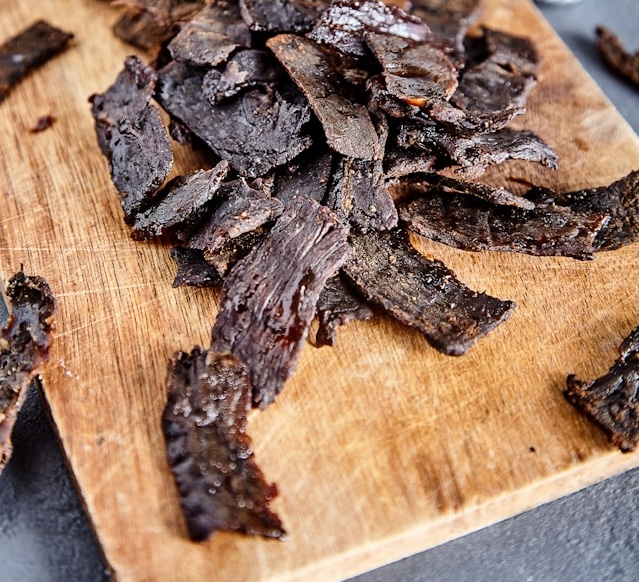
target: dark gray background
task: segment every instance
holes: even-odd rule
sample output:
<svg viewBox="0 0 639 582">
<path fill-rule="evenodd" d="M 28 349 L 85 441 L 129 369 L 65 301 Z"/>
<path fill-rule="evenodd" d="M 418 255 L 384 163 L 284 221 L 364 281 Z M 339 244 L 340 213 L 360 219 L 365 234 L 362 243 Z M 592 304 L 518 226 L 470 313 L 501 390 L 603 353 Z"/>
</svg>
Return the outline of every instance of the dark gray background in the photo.
<svg viewBox="0 0 639 582">
<path fill-rule="evenodd" d="M 353 579 L 359 582 L 411 581 L 448 582 L 454 581 L 523 582 L 639 581 L 639 470 L 634 470 L 595 486 L 478 532 Z M 15 431 L 15 450 L 13 458 L 0 478 L 0 582 L 55 582 L 108 580 L 105 569 L 36 390 L 32 387 Z M 594 26 L 603 24 L 616 31 L 632 50 L 638 49 L 636 32 L 639 21 L 639 2 L 635 0 L 585 0 L 577 4 L 562 6 L 541 6 L 544 14 L 633 128 L 639 132 L 639 91 L 614 77 L 601 63 L 593 46 Z"/>
</svg>

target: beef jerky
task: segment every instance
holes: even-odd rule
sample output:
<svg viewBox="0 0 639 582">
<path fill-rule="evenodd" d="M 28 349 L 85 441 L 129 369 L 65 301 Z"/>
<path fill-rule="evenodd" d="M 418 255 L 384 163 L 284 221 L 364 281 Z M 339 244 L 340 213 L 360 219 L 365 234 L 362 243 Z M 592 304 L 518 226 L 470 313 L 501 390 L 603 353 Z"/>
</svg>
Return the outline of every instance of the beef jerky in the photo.
<svg viewBox="0 0 639 582">
<path fill-rule="evenodd" d="M 214 287 L 221 286 L 222 280 L 215 267 L 209 264 L 200 250 L 177 246 L 171 249 L 171 257 L 177 265 L 177 271 L 172 286 L 177 287 L 184 285 L 198 287 Z"/>
<path fill-rule="evenodd" d="M 595 250 L 595 237 L 608 218 L 605 214 L 590 215 L 574 212 L 567 208 L 554 205 L 538 204 L 531 210 L 509 206 L 496 206 L 472 197 L 442 192 L 435 189 L 422 197 L 400 207 L 400 217 L 408 228 L 421 235 L 454 247 L 471 251 L 506 251 L 543 256 L 564 256 L 582 260 L 591 259 Z"/>
<path fill-rule="evenodd" d="M 597 215 L 604 214 L 609 216 L 609 220 L 604 224 L 597 234 L 594 245 L 596 251 L 613 250 L 632 243 L 639 241 L 639 171 L 635 171 L 607 186 L 564 193 L 559 193 L 541 188 L 535 188 L 528 193 L 531 198 L 566 206 L 576 213 L 583 213 L 589 215 Z"/>
<path fill-rule="evenodd" d="M 331 0 L 271 0 L 266 2 L 261 0 L 240 0 L 239 4 L 243 18 L 251 30 L 258 32 L 303 34 L 311 30 L 322 11 L 329 6 Z"/>
<path fill-rule="evenodd" d="M 202 74 L 182 64 L 174 62 L 159 71 L 159 82 L 156 97 L 165 110 L 185 125 L 221 158 L 227 160 L 233 168 L 245 177 L 257 177 L 265 174 L 274 168 L 290 161 L 311 145 L 312 139 L 303 132 L 303 126 L 311 119 L 309 107 L 288 101 L 276 92 L 264 92 L 258 89 L 254 89 L 216 106 L 211 105 L 202 92 Z"/>
<path fill-rule="evenodd" d="M 169 232 L 191 228 L 198 225 L 214 199 L 218 196 L 218 190 L 229 170 L 229 164 L 225 161 L 221 161 L 213 168 L 207 171 L 199 170 L 185 176 L 180 176 L 171 181 L 158 195 L 150 207 L 137 215 L 131 233 L 133 240 L 145 240 L 161 236 Z"/>
<path fill-rule="evenodd" d="M 263 409 L 274 400 L 293 370 L 315 313 L 317 300 L 328 278 L 334 275 L 349 254 L 346 233 L 333 213 L 310 199 L 296 198 L 261 243 L 252 250 L 246 258 L 236 264 L 225 279 L 220 303 L 221 309 L 212 331 L 212 350 L 232 352 L 250 367 L 253 390 L 253 404 Z"/>
<path fill-rule="evenodd" d="M 437 163 L 437 157 L 430 152 L 421 150 L 408 150 L 390 149 L 386 154 L 384 161 L 384 176 L 387 184 L 392 184 L 399 183 L 401 178 L 409 175 L 418 173 L 420 174 L 430 172 L 434 169 Z"/>
<path fill-rule="evenodd" d="M 384 233 L 373 231 L 366 234 L 351 234 L 350 239 L 353 254 L 342 269 L 346 277 L 365 298 L 399 321 L 420 331 L 431 345 L 445 354 L 458 356 L 463 354 L 477 341 L 509 317 L 515 307 L 513 302 L 500 300 L 483 293 L 472 291 L 457 279 L 454 273 L 441 262 L 424 258 L 410 243 L 404 232 L 397 230 Z"/>
<path fill-rule="evenodd" d="M 315 341 L 317 347 L 334 345 L 338 328 L 347 324 L 352 321 L 366 321 L 371 319 L 374 314 L 364 299 L 347 284 L 339 274 L 328 280 L 318 299 L 317 306 L 317 314 L 319 326 Z"/>
<path fill-rule="evenodd" d="M 0 333 L 0 473 L 9 460 L 12 452 L 11 434 L 20 409 L 24 402 L 29 384 L 47 358 L 51 340 L 52 321 L 55 310 L 55 301 L 49 286 L 43 278 L 36 276 L 27 276 L 21 271 L 14 275 L 9 282 L 6 291 L 10 316 Z"/>
<path fill-rule="evenodd" d="M 283 212 L 283 206 L 280 200 L 268 196 L 249 187 L 243 179 L 239 179 L 224 185 L 222 192 L 226 199 L 215 209 L 207 223 L 187 241 L 189 248 L 201 250 L 206 260 L 217 268 L 219 273 L 223 275 L 229 270 L 228 259 L 229 242 L 240 237 L 245 234 L 255 231 L 267 223 L 272 222 Z"/>
<path fill-rule="evenodd" d="M 38 20 L 26 29 L 8 40 L 0 46 L 0 103 L 4 100 L 12 89 L 16 85 L 33 70 L 42 65 L 61 52 L 66 49 L 73 35 L 54 27 L 42 20 Z"/>
<path fill-rule="evenodd" d="M 232 52 L 241 47 L 249 47 L 251 42 L 250 32 L 241 17 L 238 5 L 234 2 L 220 1 L 212 5 L 207 5 L 182 27 L 180 31 L 171 41 L 168 46 L 169 51 L 175 60 L 199 66 L 215 66 L 226 61 Z"/>
<path fill-rule="evenodd" d="M 248 368 L 233 355 L 204 351 L 197 346 L 190 354 L 178 351 L 169 362 L 167 375 L 168 401 L 163 414 L 162 427 L 166 443 L 167 458 L 177 485 L 190 537 L 195 541 L 205 540 L 217 531 L 234 531 L 273 538 L 284 538 L 285 534 L 281 520 L 270 508 L 270 503 L 277 494 L 277 486 L 267 483 L 253 455 L 250 437 L 246 434 L 247 418 L 251 405 L 251 389 Z"/>
<path fill-rule="evenodd" d="M 288 205 L 295 196 L 310 198 L 322 203 L 326 195 L 331 174 L 333 155 L 330 151 L 314 149 L 306 152 L 288 164 L 277 170 L 273 180 L 272 195 L 280 200 L 284 205 Z"/>
<path fill-rule="evenodd" d="M 113 182 L 120 195 L 126 223 L 131 223 L 139 211 L 145 206 L 167 177 L 173 163 L 173 155 L 168 134 L 157 109 L 149 103 L 157 78 L 155 72 L 137 57 L 127 57 L 124 68 L 113 85 L 102 94 L 94 94 L 90 98 L 99 145 L 108 162 Z"/>
<path fill-rule="evenodd" d="M 364 41 L 365 33 L 376 33 L 389 34 L 417 42 L 423 42 L 429 36 L 429 28 L 417 18 L 408 14 L 395 6 L 387 6 L 380 0 L 335 0 L 328 9 L 323 12 L 312 31 L 308 34 L 309 38 L 318 43 L 331 46 L 347 54 L 359 56 L 368 56 L 368 50 Z"/>
<path fill-rule="evenodd" d="M 232 56 L 228 61 L 224 70 L 211 69 L 204 76 L 202 89 L 205 96 L 212 104 L 216 105 L 226 99 L 233 97 L 245 89 L 260 86 L 268 86 L 274 83 L 281 77 L 282 71 L 278 64 L 269 52 L 258 50 L 243 50 Z"/>
<path fill-rule="evenodd" d="M 349 157 L 371 160 L 375 154 L 374 144 L 378 141 L 375 130 L 366 107 L 355 102 L 345 89 L 343 81 L 330 65 L 326 56 L 312 41 L 292 35 L 279 35 L 268 40 L 267 45 L 308 99 L 311 107 L 321 122 L 329 146 L 337 152 Z"/>
<path fill-rule="evenodd" d="M 40 133 L 52 127 L 56 120 L 56 118 L 49 114 L 45 114 L 47 115 L 40 116 L 34 126 L 29 129 L 29 133 Z"/>
<path fill-rule="evenodd" d="M 424 107 L 430 103 L 449 100 L 458 85 L 458 70 L 438 45 L 428 42 L 416 43 L 393 35 L 367 34 L 366 42 L 383 68 L 383 74 L 388 92 L 399 99 L 415 106 Z"/>
<path fill-rule="evenodd" d="M 620 77 L 625 79 L 636 86 L 639 86 L 639 50 L 632 55 L 627 51 L 618 37 L 608 29 L 602 26 L 596 27 L 597 43 L 597 48 L 603 59 L 610 69 Z"/>
<path fill-rule="evenodd" d="M 420 108 L 416 105 L 400 99 L 389 92 L 381 75 L 375 75 L 368 80 L 366 85 L 370 95 L 370 99 L 369 108 L 374 108 L 382 111 L 392 118 L 412 118 L 416 116 L 420 113 Z"/>
<path fill-rule="evenodd" d="M 567 377 L 567 387 L 563 394 L 567 400 L 606 431 L 611 442 L 623 452 L 634 451 L 639 441 L 639 328 L 636 328 L 622 344 L 620 349 L 621 355 L 605 375 L 589 383 L 579 380 L 572 374 Z"/>
</svg>

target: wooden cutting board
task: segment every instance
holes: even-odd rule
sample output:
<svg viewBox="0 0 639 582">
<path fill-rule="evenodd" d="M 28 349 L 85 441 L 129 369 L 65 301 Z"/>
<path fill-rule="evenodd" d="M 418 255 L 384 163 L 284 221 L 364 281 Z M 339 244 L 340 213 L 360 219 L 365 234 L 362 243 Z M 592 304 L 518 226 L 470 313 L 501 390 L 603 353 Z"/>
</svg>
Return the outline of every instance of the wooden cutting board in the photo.
<svg viewBox="0 0 639 582">
<path fill-rule="evenodd" d="M 97 148 L 87 97 L 111 84 L 131 48 L 114 39 L 110 28 L 116 12 L 93 0 L 2 0 L 0 37 L 7 38 L 40 16 L 77 35 L 74 47 L 25 81 L 0 106 L 0 273 L 4 281 L 21 266 L 48 279 L 58 298 L 57 339 L 43 376 L 44 392 L 76 482 L 108 562 L 118 580 L 327 580 L 344 578 L 459 536 L 638 465 L 637 454 L 624 455 L 609 446 L 603 434 L 564 402 L 561 392 L 568 372 L 589 380 L 607 370 L 623 337 L 639 322 L 639 261 L 637 245 L 601 255 L 589 262 L 501 253 L 464 253 L 427 241 L 416 241 L 423 253 L 444 260 L 468 286 L 517 303 L 513 317 L 459 359 L 433 351 L 421 335 L 387 319 L 347 326 L 334 349 L 305 347 L 296 372 L 274 406 L 249 418 L 256 456 L 268 479 L 278 483 L 281 494 L 273 504 L 290 534 L 286 543 L 222 533 L 202 545 L 189 542 L 166 461 L 160 429 L 166 361 L 175 350 L 207 343 L 218 297 L 214 291 L 171 287 L 174 271 L 167 246 L 131 241 L 104 160 Z M 534 164 L 508 163 L 490 177 L 494 182 L 517 178 L 561 189 L 599 186 L 639 167 L 639 141 L 527 0 L 487 0 L 484 23 L 534 38 L 544 60 L 540 81 L 520 126 L 530 127 L 555 146 L 562 160 L 555 173 Z M 178 149 L 176 170 L 183 173 L 201 163 L 188 149 Z M 39 116 L 50 113 L 58 119 L 52 128 L 38 135 L 27 132 Z"/>
</svg>

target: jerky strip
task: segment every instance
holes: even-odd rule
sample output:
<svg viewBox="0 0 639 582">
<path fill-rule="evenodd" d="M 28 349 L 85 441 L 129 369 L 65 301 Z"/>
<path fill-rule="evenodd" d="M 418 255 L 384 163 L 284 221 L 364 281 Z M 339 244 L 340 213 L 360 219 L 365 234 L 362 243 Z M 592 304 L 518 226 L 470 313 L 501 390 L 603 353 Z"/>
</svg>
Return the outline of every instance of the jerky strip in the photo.
<svg viewBox="0 0 639 582">
<path fill-rule="evenodd" d="M 602 427 L 608 434 L 610 441 L 624 452 L 633 451 L 639 442 L 639 328 L 636 328 L 622 344 L 620 351 L 621 355 L 605 375 L 589 383 L 581 381 L 571 374 L 567 378 L 567 387 L 563 394 L 568 401 Z"/>
<path fill-rule="evenodd" d="M 296 196 L 311 198 L 319 202 L 324 200 L 329 184 L 331 173 L 333 155 L 328 149 L 324 150 L 309 150 L 285 166 L 277 170 L 274 178 L 273 191 L 273 196 L 279 198 L 285 206 Z"/>
<path fill-rule="evenodd" d="M 225 160 L 243 176 L 257 177 L 265 174 L 274 168 L 290 161 L 311 145 L 311 139 L 302 130 L 312 114 L 307 106 L 289 102 L 275 92 L 264 93 L 256 88 L 240 96 L 215 106 L 210 103 L 203 94 L 201 73 L 182 64 L 173 62 L 158 73 L 159 80 L 156 98 L 167 112 L 179 120 L 201 139 L 220 157 Z"/>
<path fill-rule="evenodd" d="M 250 367 L 253 390 L 253 404 L 263 409 L 274 400 L 293 370 L 315 312 L 318 298 L 328 278 L 335 274 L 347 257 L 349 250 L 345 232 L 336 216 L 326 208 L 309 199 L 295 198 L 264 240 L 233 268 L 226 278 L 221 297 L 221 311 L 212 329 L 212 350 L 232 352 Z"/>
<path fill-rule="evenodd" d="M 66 49 L 73 35 L 56 28 L 42 20 L 38 20 L 25 30 L 5 42 L 0 48 L 0 103 L 4 100 L 12 89 L 16 85 L 33 70 L 42 65 L 61 52 Z"/>
<path fill-rule="evenodd" d="M 171 257 L 177 265 L 177 271 L 172 286 L 177 287 L 184 285 L 198 287 L 214 287 L 221 286 L 222 280 L 215 267 L 207 263 L 201 250 L 181 247 L 174 247 L 171 251 Z"/>
<path fill-rule="evenodd" d="M 330 4 L 330 0 L 271 0 L 267 1 L 257 0 L 240 0 L 239 4 L 243 18 L 251 30 L 258 32 L 283 33 L 289 33 L 302 34 L 311 30 L 323 10 Z"/>
<path fill-rule="evenodd" d="M 18 272 L 11 279 L 6 290 L 10 313 L 6 326 L 0 332 L 0 473 L 9 460 L 12 452 L 11 434 L 20 409 L 24 402 L 29 384 L 47 358 L 51 340 L 52 321 L 55 310 L 55 301 L 47 282 L 39 276 L 25 276 L 23 272 Z"/>
<path fill-rule="evenodd" d="M 148 67 L 137 57 L 127 57 L 123 70 L 113 85 L 102 94 L 95 94 L 90 97 L 98 141 L 102 152 L 109 162 L 110 173 L 114 184 L 120 194 L 126 222 L 130 224 L 138 212 L 142 210 L 167 177 L 173 165 L 173 155 L 168 134 L 157 108 L 149 104 L 157 78 L 152 68 Z"/>
<path fill-rule="evenodd" d="M 604 61 L 614 73 L 639 87 L 639 50 L 632 55 L 627 51 L 618 37 L 608 29 L 602 26 L 596 27 L 597 43 L 597 47 Z"/>
<path fill-rule="evenodd" d="M 310 105 L 322 124 L 328 144 L 332 149 L 348 157 L 370 160 L 374 157 L 377 135 L 367 110 L 364 106 L 354 102 L 343 86 L 343 81 L 330 65 L 326 56 L 312 41 L 289 34 L 284 34 L 268 39 L 267 44 L 309 101 Z"/>
<path fill-rule="evenodd" d="M 217 531 L 223 530 L 283 539 L 285 533 L 280 519 L 269 507 L 270 502 L 277 494 L 277 486 L 266 482 L 263 473 L 256 463 L 250 447 L 251 440 L 246 433 L 247 417 L 251 404 L 251 389 L 248 368 L 231 354 L 221 354 L 195 347 L 190 354 L 178 351 L 168 364 L 167 383 L 169 394 L 162 421 L 162 427 L 166 442 L 167 458 L 177 485 L 190 537 L 195 541 L 205 540 Z"/>
<path fill-rule="evenodd" d="M 397 230 L 386 233 L 373 231 L 364 235 L 351 235 L 352 256 L 343 268 L 344 274 L 362 295 L 399 321 L 420 331 L 432 346 L 447 355 L 461 356 L 477 341 L 509 317 L 515 307 L 513 302 L 500 300 L 483 293 L 472 291 L 457 279 L 454 273 L 441 262 L 427 259 L 414 249 L 403 232 Z"/>
</svg>

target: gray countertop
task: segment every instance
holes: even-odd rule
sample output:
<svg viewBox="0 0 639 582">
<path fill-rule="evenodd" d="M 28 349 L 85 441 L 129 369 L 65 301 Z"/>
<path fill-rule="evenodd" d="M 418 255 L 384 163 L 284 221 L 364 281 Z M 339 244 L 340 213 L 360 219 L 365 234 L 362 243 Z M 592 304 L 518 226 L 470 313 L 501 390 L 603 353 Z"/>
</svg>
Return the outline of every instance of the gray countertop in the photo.
<svg viewBox="0 0 639 582">
<path fill-rule="evenodd" d="M 639 578 L 639 473 L 637 469 L 577 493 L 464 537 L 353 579 L 358 582 L 407 581 L 415 582 L 486 581 L 494 582 L 565 581 L 579 582 L 604 580 L 636 582 Z M 104 565 L 77 497 L 37 391 L 32 387 L 15 431 L 15 450 L 13 458 L 0 478 L 0 582 L 55 582 L 108 580 Z M 614 77 L 603 65 L 593 47 L 594 27 L 602 23 L 614 31 L 636 51 L 636 30 L 639 23 L 639 2 L 635 0 L 585 0 L 577 4 L 541 6 L 543 13 L 635 131 L 639 131 L 639 90 Z"/>
</svg>

